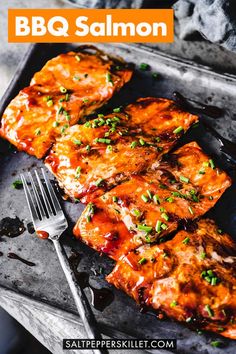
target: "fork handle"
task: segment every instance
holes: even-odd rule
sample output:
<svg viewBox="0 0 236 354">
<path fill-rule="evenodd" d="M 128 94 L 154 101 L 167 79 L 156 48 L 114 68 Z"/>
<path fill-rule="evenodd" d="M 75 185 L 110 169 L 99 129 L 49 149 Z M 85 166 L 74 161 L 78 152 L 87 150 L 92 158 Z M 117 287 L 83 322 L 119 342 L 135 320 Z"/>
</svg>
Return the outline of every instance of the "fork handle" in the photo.
<svg viewBox="0 0 236 354">
<path fill-rule="evenodd" d="M 55 247 L 60 263 L 65 275 L 67 280 L 75 302 L 78 312 L 84 324 L 88 339 L 102 339 L 101 333 L 98 331 L 97 324 L 96 320 L 90 306 L 87 298 L 83 290 L 78 283 L 72 270 L 69 263 L 68 258 L 64 249 L 58 239 L 52 239 L 53 243 Z M 93 349 L 94 354 L 98 354 L 105 353 L 98 349 Z"/>
</svg>

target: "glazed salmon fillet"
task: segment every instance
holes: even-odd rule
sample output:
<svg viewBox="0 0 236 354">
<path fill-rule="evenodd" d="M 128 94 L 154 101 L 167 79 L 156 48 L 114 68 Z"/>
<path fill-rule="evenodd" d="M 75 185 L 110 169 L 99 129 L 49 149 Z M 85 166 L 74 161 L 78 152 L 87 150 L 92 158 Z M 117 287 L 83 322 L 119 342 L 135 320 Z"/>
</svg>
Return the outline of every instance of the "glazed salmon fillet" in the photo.
<svg viewBox="0 0 236 354">
<path fill-rule="evenodd" d="M 25 88 L 14 98 L 6 109 L 1 120 L 0 136 L 8 140 L 20 150 L 24 151 L 39 158 L 43 158 L 54 142 L 56 138 L 62 134 L 72 125 L 83 120 L 85 116 L 90 114 L 103 105 L 127 82 L 129 81 L 132 75 L 132 70 L 125 64 L 114 60 L 101 54 L 95 54 L 80 52 L 70 52 L 58 56 L 48 61 L 41 71 L 35 74 L 31 82 L 31 86 Z"/>
<path fill-rule="evenodd" d="M 106 279 L 118 288 L 123 290 L 137 301 L 142 307 L 151 307 L 161 316 L 165 315 L 177 321 L 185 323 L 192 328 L 214 331 L 226 337 L 236 339 L 236 280 L 235 276 L 236 268 L 236 247 L 231 238 L 226 234 L 220 234 L 217 227 L 212 220 L 202 219 L 192 231 L 179 231 L 173 239 L 158 245 L 144 245 L 131 251 L 118 261 L 112 273 Z"/>
<path fill-rule="evenodd" d="M 214 162 L 203 152 L 195 141 L 185 145 L 161 160 L 153 163 L 150 170 L 144 174 L 131 176 L 129 180 L 117 186 L 87 206 L 78 221 L 74 229 L 75 236 L 80 238 L 91 247 L 107 254 L 116 260 L 136 245 L 155 242 L 174 231 L 184 222 L 193 220 L 204 214 L 213 207 L 222 194 L 231 184 L 231 180 L 225 173 L 215 166 Z"/>
<path fill-rule="evenodd" d="M 198 116 L 182 111 L 172 100 L 156 98 L 139 99 L 136 103 L 127 106 L 124 110 L 105 116 L 100 114 L 95 120 L 89 121 L 82 125 L 76 125 L 70 128 L 60 137 L 56 141 L 45 161 L 46 165 L 56 177 L 60 185 L 71 198 L 81 199 L 82 202 L 90 202 L 134 174 L 139 174 L 148 169 L 153 162 L 158 161 L 160 157 L 171 149 L 182 134 L 194 123 L 198 120 Z"/>
</svg>

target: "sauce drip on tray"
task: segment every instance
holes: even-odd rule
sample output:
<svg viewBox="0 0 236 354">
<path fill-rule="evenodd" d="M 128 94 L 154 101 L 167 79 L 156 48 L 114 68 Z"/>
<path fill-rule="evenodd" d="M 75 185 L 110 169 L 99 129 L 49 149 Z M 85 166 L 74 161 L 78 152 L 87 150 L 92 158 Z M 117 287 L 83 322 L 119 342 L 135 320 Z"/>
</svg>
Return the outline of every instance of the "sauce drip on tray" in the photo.
<svg viewBox="0 0 236 354">
<path fill-rule="evenodd" d="M 106 288 L 97 289 L 90 285 L 89 280 L 89 274 L 86 272 L 81 272 L 77 269 L 82 257 L 81 253 L 80 255 L 76 250 L 73 250 L 71 255 L 69 258 L 69 262 L 72 269 L 80 286 L 84 289 L 88 287 L 90 289 L 92 298 L 92 306 L 96 309 L 100 311 L 103 311 L 106 307 L 110 305 L 114 298 L 114 294 L 113 293 L 110 289 Z"/>
<path fill-rule="evenodd" d="M 92 297 L 92 306 L 96 309 L 100 311 L 103 311 L 106 307 L 110 305 L 114 299 L 114 295 L 112 291 L 111 290 L 107 288 L 103 288 L 99 289 L 95 288 L 90 285 L 89 286 Z"/>
<path fill-rule="evenodd" d="M 22 234 L 25 230 L 24 223 L 17 217 L 14 218 L 6 217 L 0 221 L 0 236 L 15 237 L 16 237 Z"/>
<path fill-rule="evenodd" d="M 8 253 L 8 258 L 13 259 L 14 259 L 18 260 L 27 265 L 32 267 L 33 266 L 37 265 L 36 264 L 30 261 L 24 259 L 17 255 L 18 254 L 13 253 L 9 252 L 11 253 Z"/>
</svg>

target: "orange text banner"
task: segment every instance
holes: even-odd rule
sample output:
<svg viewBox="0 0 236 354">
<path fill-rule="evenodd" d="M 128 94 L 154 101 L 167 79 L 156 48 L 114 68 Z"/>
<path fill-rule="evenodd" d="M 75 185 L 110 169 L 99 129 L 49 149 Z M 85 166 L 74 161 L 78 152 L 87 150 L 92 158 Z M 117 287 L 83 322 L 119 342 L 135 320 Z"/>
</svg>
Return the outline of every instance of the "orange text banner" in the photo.
<svg viewBox="0 0 236 354">
<path fill-rule="evenodd" d="M 169 9 L 8 9 L 8 41 L 11 42 L 150 42 L 154 43 L 161 42 L 173 42 L 174 36 L 174 15 L 173 10 Z"/>
</svg>

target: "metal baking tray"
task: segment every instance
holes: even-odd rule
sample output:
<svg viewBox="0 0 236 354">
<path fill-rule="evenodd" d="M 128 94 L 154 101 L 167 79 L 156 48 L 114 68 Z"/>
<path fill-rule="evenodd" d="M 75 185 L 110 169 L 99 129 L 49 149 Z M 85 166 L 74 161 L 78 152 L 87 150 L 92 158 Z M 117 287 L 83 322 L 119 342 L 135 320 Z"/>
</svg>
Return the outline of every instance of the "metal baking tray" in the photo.
<svg viewBox="0 0 236 354">
<path fill-rule="evenodd" d="M 223 117 L 219 119 L 213 119 L 200 114 L 200 122 L 206 122 L 225 138 L 236 142 L 236 77 L 231 75 L 216 73 L 205 67 L 162 54 L 146 46 L 117 44 L 99 44 L 98 47 L 113 55 L 121 56 L 127 61 L 136 64 L 136 70 L 132 81 L 111 100 L 106 108 L 122 105 L 135 101 L 139 97 L 152 96 L 167 97 L 171 98 L 173 91 L 178 91 L 190 99 L 224 108 L 225 112 Z M 111 288 L 115 297 L 114 301 L 102 312 L 95 310 L 96 317 L 104 332 L 115 337 L 122 333 L 128 336 L 143 338 L 177 338 L 178 354 L 190 353 L 197 354 L 218 353 L 220 349 L 214 348 L 210 345 L 210 341 L 218 339 L 224 344 L 224 354 L 232 354 L 236 352 L 235 342 L 210 333 L 198 334 L 181 325 L 169 320 L 160 321 L 150 314 L 140 313 L 137 305 L 125 294 L 109 286 L 105 280 L 105 275 L 109 273 L 113 266 L 113 262 L 106 257 L 100 255 L 81 243 L 73 239 L 70 229 L 62 239 L 69 256 L 72 249 L 77 249 L 82 256 L 79 269 L 90 273 L 90 283 L 97 288 L 104 287 Z M 25 295 L 32 299 L 40 301 L 42 309 L 46 306 L 52 306 L 52 311 L 56 307 L 55 314 L 76 313 L 75 306 L 52 245 L 49 241 L 41 240 L 26 230 L 23 234 L 16 238 L 0 237 L 0 251 L 4 254 L 0 259 L 0 286 L 18 293 L 24 302 Z M 17 179 L 21 172 L 40 167 L 44 164 L 35 158 L 22 152 L 17 152 L 6 149 L 7 143 L 2 141 L 0 156 L 0 218 L 17 216 L 24 221 L 25 226 L 30 222 L 30 218 L 23 191 L 11 188 L 13 181 Z M 74 44 L 36 44 L 31 47 L 4 96 L 1 102 L 0 115 L 9 102 L 18 92 L 22 88 L 28 85 L 33 74 L 41 68 L 47 60 L 60 53 L 74 49 L 78 46 Z M 234 178 L 235 166 L 220 149 L 221 144 L 201 123 L 197 128 L 191 129 L 180 143 L 196 140 L 209 155 Z M 207 214 L 218 223 L 218 226 L 236 238 L 236 204 L 233 197 L 236 192 L 236 182 L 226 192 L 214 208 Z M 73 204 L 67 201 L 63 201 L 63 206 L 71 225 L 77 220 L 83 208 L 81 204 Z M 36 267 L 30 267 L 16 260 L 7 258 L 8 252 L 14 252 L 26 259 L 36 263 Z M 139 70 L 139 66 L 142 62 L 149 64 L 150 69 L 146 71 Z M 153 79 L 152 72 L 157 73 L 157 77 Z"/>
</svg>

